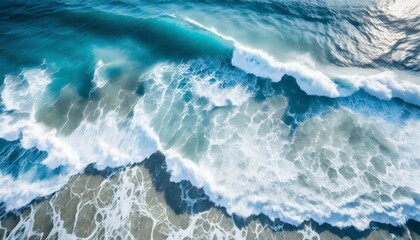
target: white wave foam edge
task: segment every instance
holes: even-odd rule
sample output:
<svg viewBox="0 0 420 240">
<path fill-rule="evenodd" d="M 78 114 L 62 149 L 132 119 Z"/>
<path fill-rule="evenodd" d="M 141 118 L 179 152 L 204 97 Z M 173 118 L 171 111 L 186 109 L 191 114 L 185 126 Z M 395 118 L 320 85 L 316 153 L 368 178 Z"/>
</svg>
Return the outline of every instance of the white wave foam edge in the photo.
<svg viewBox="0 0 420 240">
<path fill-rule="evenodd" d="M 0 182 L 4 183 L 0 188 L 0 199 L 6 203 L 6 211 L 16 209 L 27 204 L 33 199 L 50 194 L 60 189 L 72 175 L 82 172 L 88 164 L 95 163 L 98 169 L 120 166 L 135 162 L 140 162 L 157 150 L 155 145 L 148 137 L 144 135 L 144 131 L 137 126 L 128 124 L 124 127 L 119 127 L 122 121 L 113 110 L 101 116 L 94 122 L 84 120 L 70 135 L 63 135 L 57 129 L 48 127 L 36 120 L 35 115 L 37 111 L 45 103 L 44 99 L 49 99 L 47 88 L 52 81 L 51 75 L 45 70 L 36 68 L 22 71 L 21 78 L 13 76 L 6 76 L 4 85 L 1 94 L 1 99 L 7 111 L 0 114 L 0 137 L 8 141 L 20 140 L 21 148 L 28 149 L 35 147 L 39 150 L 46 151 L 48 155 L 41 163 L 51 169 L 61 166 L 66 168 L 65 172 L 49 179 L 33 182 L 30 171 L 21 175 L 16 179 L 0 173 Z M 97 68 L 103 67 L 99 62 Z"/>
<path fill-rule="evenodd" d="M 420 106 L 420 86 L 411 82 L 402 80 L 399 76 L 390 70 L 386 70 L 380 73 L 365 76 L 359 75 L 340 75 L 330 76 L 320 71 L 311 68 L 299 62 L 282 62 L 278 61 L 272 56 L 262 50 L 251 48 L 242 44 L 232 37 L 224 35 L 216 29 L 212 27 L 207 27 L 196 21 L 189 18 L 184 18 L 185 21 L 198 27 L 210 32 L 223 39 L 233 43 L 234 49 L 232 60 L 232 65 L 246 72 L 260 77 L 267 78 L 275 82 L 280 81 L 285 74 L 295 77 L 299 87 L 309 95 L 325 96 L 330 98 L 345 97 L 350 95 L 361 89 L 365 90 L 369 94 L 383 100 L 389 100 L 393 98 L 399 98 L 409 103 Z"/>
</svg>

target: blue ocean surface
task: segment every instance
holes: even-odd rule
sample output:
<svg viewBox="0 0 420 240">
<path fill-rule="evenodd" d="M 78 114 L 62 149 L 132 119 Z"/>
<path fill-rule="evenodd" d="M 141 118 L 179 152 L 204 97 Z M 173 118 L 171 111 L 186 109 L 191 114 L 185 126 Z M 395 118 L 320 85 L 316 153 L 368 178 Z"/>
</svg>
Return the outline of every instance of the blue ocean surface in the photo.
<svg viewBox="0 0 420 240">
<path fill-rule="evenodd" d="M 93 164 L 98 170 L 138 163 L 157 151 L 165 155 L 172 182 L 188 180 L 195 186 L 202 188 L 212 202 L 226 209 L 227 213 L 243 216 L 260 213 L 296 225 L 309 219 L 339 227 L 352 226 L 363 230 L 372 221 L 400 225 L 410 219 L 420 221 L 420 0 L 354 0 L 200 1 L 153 1 L 131 0 L 108 1 L 52 0 L 27 1 L 23 0 L 2 0 L 0 6 L 0 198 L 5 212 L 21 208 L 37 198 L 49 195 L 63 188 L 73 175 L 80 173 Z"/>
</svg>

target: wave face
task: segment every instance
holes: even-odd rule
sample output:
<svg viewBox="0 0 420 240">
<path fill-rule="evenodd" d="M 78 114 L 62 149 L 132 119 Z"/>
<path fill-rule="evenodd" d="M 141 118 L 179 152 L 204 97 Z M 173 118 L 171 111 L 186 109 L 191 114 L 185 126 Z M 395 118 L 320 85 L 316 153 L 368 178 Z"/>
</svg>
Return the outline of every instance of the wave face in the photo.
<svg viewBox="0 0 420 240">
<path fill-rule="evenodd" d="M 420 156 L 420 5 L 418 1 L 306 1 L 243 1 L 161 2 L 123 1 L 107 3 L 57 0 L 33 3 L 25 1 L 3 1 L 0 5 L 0 97 L 0 199 L 6 211 L 20 208 L 35 199 L 56 192 L 66 184 L 70 178 L 92 164 L 99 169 L 122 166 L 142 161 L 157 150 L 166 155 L 172 181 L 188 180 L 205 191 L 211 200 L 228 211 L 243 216 L 260 213 L 296 225 L 309 218 L 339 226 L 367 227 L 370 220 L 401 225 L 409 219 L 420 220 Z"/>
</svg>

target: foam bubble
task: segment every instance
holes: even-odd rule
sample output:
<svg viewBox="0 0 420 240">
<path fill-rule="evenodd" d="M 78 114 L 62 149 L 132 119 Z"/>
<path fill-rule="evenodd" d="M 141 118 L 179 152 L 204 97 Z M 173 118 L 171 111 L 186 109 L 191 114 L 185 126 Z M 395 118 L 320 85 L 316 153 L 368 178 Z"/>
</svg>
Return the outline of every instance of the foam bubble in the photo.
<svg viewBox="0 0 420 240">
<path fill-rule="evenodd" d="M 20 138 L 24 148 L 35 147 L 48 152 L 48 157 L 42 162 L 51 168 L 66 166 L 67 172 L 61 177 L 65 179 L 82 170 L 88 163 L 95 163 L 100 168 L 142 161 L 144 157 L 158 149 L 168 156 L 168 164 L 174 180 L 187 179 L 204 188 L 213 201 L 240 215 L 256 214 L 263 212 L 270 216 L 297 224 L 310 217 L 342 226 L 353 225 L 361 228 L 366 227 L 370 220 L 401 223 L 417 212 L 416 192 L 420 187 L 414 180 L 419 173 L 418 160 L 420 146 L 417 140 L 420 127 L 417 119 L 408 119 L 399 125 L 375 116 L 369 116 L 343 107 L 307 119 L 290 135 L 291 127 L 284 122 L 289 102 L 285 96 L 269 94 L 264 100 L 254 98 L 258 89 L 257 79 L 251 77 L 242 71 L 233 71 L 231 66 L 211 65 L 204 61 L 191 61 L 179 65 L 168 63 L 158 64 L 140 78 L 144 93 L 140 96 L 134 95 L 135 89 L 123 89 L 117 80 L 107 81 L 101 88 L 97 88 L 90 94 L 101 97 L 80 102 L 72 89 L 66 88 L 61 91 L 60 99 L 55 102 L 45 102 L 37 99 L 48 99 L 48 91 L 42 91 L 40 96 L 34 95 L 33 103 L 41 106 L 38 111 L 63 107 L 62 101 L 71 103 L 65 109 L 67 114 L 63 120 L 48 124 L 36 118 L 35 109 L 16 105 L 14 111 L 0 113 L 0 124 L 7 127 L 0 129 L 1 137 L 11 140 Z M 54 184 L 42 191 L 34 185 L 25 189 L 25 194 L 9 192 L 6 198 L 7 206 L 15 207 L 14 201 L 19 198 L 26 200 L 62 186 L 62 181 L 51 180 Z M 17 96 L 29 90 L 25 87 L 10 93 Z M 70 132 L 62 132 L 69 123 L 75 126 Z M 12 181 L 9 185 L 17 186 L 24 183 Z M 29 184 L 24 175 L 19 181 Z M 39 187 L 45 187 L 41 181 Z"/>
<path fill-rule="evenodd" d="M 238 47 L 233 51 L 232 65 L 260 77 L 268 78 L 274 81 L 280 81 L 285 74 L 295 77 L 300 88 L 308 94 L 313 95 L 332 97 L 345 97 L 350 95 L 360 89 L 363 89 L 370 94 L 382 100 L 389 100 L 396 97 L 402 99 L 407 102 L 420 106 L 420 85 L 415 84 L 407 81 L 398 80 L 397 75 L 389 70 L 381 73 L 366 76 L 348 75 L 328 76 L 320 71 L 314 70 L 304 65 L 297 63 L 284 63 L 278 62 L 266 54 L 256 50 Z"/>
<path fill-rule="evenodd" d="M 51 179 L 40 181 L 33 182 L 30 178 L 25 177 L 17 179 L 15 179 L 8 175 L 0 174 L 0 181 L 2 184 L 0 193 L 0 197 L 1 201 L 6 203 L 7 210 L 17 209 L 27 204 L 37 197 L 46 196 L 58 190 L 67 183 L 68 179 L 67 177 L 55 177 Z"/>
<path fill-rule="evenodd" d="M 103 88 L 105 86 L 106 82 L 106 78 L 102 77 L 101 74 L 101 69 L 105 67 L 103 61 L 101 60 L 100 59 L 97 63 L 94 73 L 94 77 L 93 81 L 95 84 L 95 88 Z"/>
<path fill-rule="evenodd" d="M 352 94 L 359 89 L 363 89 L 367 92 L 380 99 L 400 98 L 409 103 L 420 106 L 420 85 L 401 79 L 396 73 L 386 69 L 384 72 L 370 75 L 331 75 L 312 68 L 300 62 L 280 62 L 266 52 L 246 46 L 241 43 L 232 37 L 221 34 L 214 28 L 205 26 L 187 17 L 185 21 L 208 31 L 223 39 L 233 43 L 234 48 L 232 59 L 232 64 L 244 71 L 264 78 L 268 78 L 276 82 L 280 81 L 285 74 L 295 77 L 300 88 L 308 94 L 313 95 L 331 97 L 344 97 Z"/>
<path fill-rule="evenodd" d="M 41 96 L 43 96 L 46 90 L 46 87 L 52 82 L 51 77 L 45 69 L 36 68 L 26 70 L 17 76 L 7 75 L 4 80 L 3 91 L 2 89 L 1 99 L 3 103 L 6 110 L 21 110 L 27 112 L 31 112 L 31 107 L 39 107 L 38 104 Z"/>
<path fill-rule="evenodd" d="M 331 97 L 336 97 L 340 96 L 336 85 L 325 75 L 321 72 L 297 63 L 284 63 L 276 62 L 270 57 L 268 55 L 256 50 L 250 49 L 241 46 L 233 51 L 232 64 L 235 66 L 245 71 L 253 74 L 257 76 L 271 79 L 276 82 L 280 81 L 282 77 L 286 74 L 294 76 L 297 80 L 299 87 L 310 95 L 315 95 Z"/>
<path fill-rule="evenodd" d="M 413 197 L 419 185 L 411 180 L 420 172 L 415 162 L 420 147 L 415 140 L 419 134 L 419 122 L 411 118 L 401 125 L 389 122 L 377 116 L 367 117 L 363 114 L 343 107 L 317 117 L 309 118 L 296 129 L 294 136 L 290 137 L 290 127 L 283 122 L 283 117 L 286 113 L 287 99 L 278 94 L 260 102 L 251 98 L 239 104 L 226 107 L 215 107 L 210 95 L 203 101 L 203 96 L 193 85 L 206 79 L 206 70 L 210 76 L 226 76 L 219 72 L 231 70 L 219 67 L 216 74 L 204 65 L 191 62 L 182 65 L 162 64 L 157 66 L 143 78 L 147 91 L 135 108 L 134 119 L 158 143 L 158 147 L 168 158 L 168 165 L 172 172 L 172 179 L 176 181 L 187 179 L 204 188 L 213 201 L 240 215 L 256 214 L 260 212 L 298 224 L 305 219 L 311 217 L 319 221 L 327 221 L 342 226 L 353 225 L 364 229 L 371 220 L 402 223 L 412 213 L 411 208 L 415 208 L 416 203 Z M 243 79 L 247 76 L 237 71 L 235 79 Z M 192 93 L 187 100 L 184 96 Z"/>
<path fill-rule="evenodd" d="M 24 174 L 17 180 L 9 179 L 8 175 L 2 175 L 6 182 L 5 188 L 12 186 L 22 189 L 14 191 L 5 191 L 6 196 L 1 196 L 8 210 L 27 204 L 31 199 L 51 193 L 61 187 L 70 176 L 82 171 L 89 164 L 94 162 L 99 169 L 109 166 L 119 166 L 134 162 L 139 162 L 156 151 L 156 147 L 139 127 L 131 124 L 126 114 L 122 114 L 124 108 L 136 99 L 134 92 L 121 90 L 117 87 L 101 85 L 103 91 L 110 91 L 113 87 L 119 94 L 102 95 L 101 104 L 91 103 L 75 113 L 74 102 L 67 110 L 66 117 L 60 128 L 48 126 L 36 116 L 43 107 L 56 108 L 61 108 L 60 100 L 53 102 L 46 102 L 45 99 L 50 99 L 46 86 L 52 81 L 47 69 L 29 69 L 22 72 L 17 79 L 7 75 L 2 94 L 2 100 L 9 111 L 5 111 L 0 114 L 0 137 L 10 141 L 20 139 L 21 146 L 26 149 L 35 148 L 47 152 L 48 156 L 41 163 L 51 169 L 64 166 L 66 170 L 62 175 L 32 183 L 31 177 Z M 66 125 L 71 124 L 80 113 L 86 114 L 79 125 L 72 131 L 66 134 L 62 132 Z M 63 88 L 61 98 L 69 97 L 77 100 L 77 95 L 70 88 Z M 106 65 L 98 64 L 96 72 Z M 97 81 L 105 82 L 105 80 L 98 80 L 99 75 L 94 75 Z M 92 122 L 92 115 L 96 116 Z M 101 91 L 98 87 L 97 91 Z"/>
<path fill-rule="evenodd" d="M 225 106 L 231 104 L 237 106 L 242 104 L 249 99 L 250 95 L 244 88 L 238 85 L 230 88 L 221 88 L 221 82 L 219 81 L 215 82 L 211 82 L 215 77 L 210 75 L 202 79 L 192 81 L 192 89 L 194 93 L 198 96 L 206 98 L 210 100 L 214 106 Z"/>
<path fill-rule="evenodd" d="M 192 237 L 202 239 L 222 239 L 228 237 L 232 237 L 236 239 L 268 239 L 298 238 L 300 234 L 296 231 L 283 231 L 275 232 L 258 221 L 253 221 L 243 228 L 237 227 L 231 218 L 218 209 L 214 208 L 195 214 L 176 214 L 166 202 L 164 194 L 155 190 L 147 170 L 142 167 L 124 168 L 111 178 L 105 178 L 99 175 L 93 176 L 82 174 L 71 178 L 67 186 L 55 194 L 51 198 L 32 205 L 21 218 L 16 220 L 7 218 L 0 221 L 0 231 L 4 231 L 6 239 L 16 239 L 36 237 L 51 239 L 59 238 L 68 239 L 78 239 L 125 238 L 136 239 L 141 238 L 182 239 Z M 310 227 L 306 227 L 305 231 L 310 231 Z"/>
</svg>

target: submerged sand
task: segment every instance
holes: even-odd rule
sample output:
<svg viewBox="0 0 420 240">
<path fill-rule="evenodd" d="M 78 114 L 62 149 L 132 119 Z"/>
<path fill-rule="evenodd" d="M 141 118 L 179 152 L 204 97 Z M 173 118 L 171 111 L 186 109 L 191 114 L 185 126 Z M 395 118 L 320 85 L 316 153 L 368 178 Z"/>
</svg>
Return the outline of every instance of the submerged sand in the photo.
<svg viewBox="0 0 420 240">
<path fill-rule="evenodd" d="M 299 227 L 277 221 L 273 222 L 268 221 L 262 216 L 249 217 L 245 219 L 230 215 L 222 208 L 215 206 L 203 194 L 201 190 L 185 182 L 176 184 L 169 181 L 169 175 L 166 171 L 166 166 L 163 155 L 156 153 L 142 163 L 117 169 L 98 171 L 91 168 L 80 174 L 73 176 L 64 188 L 48 197 L 33 202 L 21 210 L 4 214 L 0 222 L 0 239 L 360 239 L 420 239 L 418 232 L 409 229 L 418 226 L 417 222 L 412 222 L 410 226 L 403 226 L 397 227 L 380 224 L 364 231 L 359 231 L 354 228 L 341 229 L 328 225 L 320 225 L 312 221 L 303 222 Z"/>
</svg>

